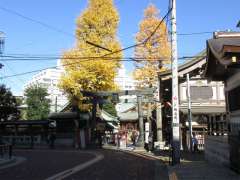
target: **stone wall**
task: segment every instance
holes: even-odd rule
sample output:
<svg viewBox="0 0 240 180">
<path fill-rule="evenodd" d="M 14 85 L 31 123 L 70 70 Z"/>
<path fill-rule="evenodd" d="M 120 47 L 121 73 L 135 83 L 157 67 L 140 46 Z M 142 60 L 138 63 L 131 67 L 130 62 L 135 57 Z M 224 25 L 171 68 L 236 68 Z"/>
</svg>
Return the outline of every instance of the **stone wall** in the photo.
<svg viewBox="0 0 240 180">
<path fill-rule="evenodd" d="M 228 137 L 229 136 L 206 136 L 205 139 L 205 159 L 209 162 L 215 164 L 227 166 L 230 166 L 229 150 Z"/>
</svg>

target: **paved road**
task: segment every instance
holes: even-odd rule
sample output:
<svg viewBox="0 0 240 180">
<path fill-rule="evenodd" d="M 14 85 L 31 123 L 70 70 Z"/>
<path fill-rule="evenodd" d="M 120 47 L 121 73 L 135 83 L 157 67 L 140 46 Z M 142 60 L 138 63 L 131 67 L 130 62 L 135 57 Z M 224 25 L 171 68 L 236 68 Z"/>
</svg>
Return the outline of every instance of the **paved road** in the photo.
<svg viewBox="0 0 240 180">
<path fill-rule="evenodd" d="M 140 157 L 124 153 L 124 152 L 108 150 L 98 151 L 104 155 L 104 159 L 88 168 L 81 171 L 69 177 L 64 179 L 65 180 L 122 180 L 155 180 L 153 179 L 163 180 L 168 179 L 168 173 L 166 167 L 162 164 L 153 160 L 147 159 Z"/>
<path fill-rule="evenodd" d="M 118 151 L 110 150 L 97 150 L 93 151 L 90 151 L 104 156 L 104 158 L 98 162 L 80 171 L 65 178 L 64 180 L 131 180 L 152 180 L 156 179 L 161 180 L 167 179 L 167 171 L 165 166 L 163 167 L 161 163 L 159 167 L 159 161 L 154 160 L 136 156 L 122 152 Z M 89 154 L 88 151 L 52 150 L 29 150 L 25 151 L 19 151 L 15 152 L 15 155 L 20 156 L 27 158 L 25 162 L 19 165 L 6 169 L 0 170 L 0 180 L 43 180 L 56 174 L 74 167 L 89 161 L 96 158 L 93 154 Z"/>
<path fill-rule="evenodd" d="M 85 162 L 95 157 L 94 155 L 87 153 L 81 153 L 77 151 L 70 151 L 64 150 L 66 151 L 50 150 L 26 150 L 24 151 L 17 151 L 13 154 L 16 156 L 21 156 L 27 158 L 27 160 L 23 163 L 19 165 L 5 169 L 0 170 L 0 180 L 42 180 L 53 175 L 57 173 L 73 167 L 77 165 Z"/>
</svg>

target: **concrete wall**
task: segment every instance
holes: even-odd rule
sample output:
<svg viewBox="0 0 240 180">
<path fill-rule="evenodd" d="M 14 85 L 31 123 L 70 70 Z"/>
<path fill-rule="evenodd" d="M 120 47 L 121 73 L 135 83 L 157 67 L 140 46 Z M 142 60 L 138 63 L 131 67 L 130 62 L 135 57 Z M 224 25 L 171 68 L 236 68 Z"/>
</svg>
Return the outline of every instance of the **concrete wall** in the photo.
<svg viewBox="0 0 240 180">
<path fill-rule="evenodd" d="M 205 159 L 209 162 L 215 164 L 227 166 L 230 166 L 229 155 L 229 150 L 228 137 L 226 136 L 206 136 L 205 139 Z"/>
</svg>

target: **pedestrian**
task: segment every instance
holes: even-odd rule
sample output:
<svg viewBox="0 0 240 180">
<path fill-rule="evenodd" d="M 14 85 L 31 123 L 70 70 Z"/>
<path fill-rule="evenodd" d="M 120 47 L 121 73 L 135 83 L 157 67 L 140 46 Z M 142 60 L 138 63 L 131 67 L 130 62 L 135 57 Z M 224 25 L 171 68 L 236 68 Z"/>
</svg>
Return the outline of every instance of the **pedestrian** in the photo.
<svg viewBox="0 0 240 180">
<path fill-rule="evenodd" d="M 153 135 L 154 134 L 150 133 L 148 139 L 148 151 L 152 151 L 153 149 Z"/>
<path fill-rule="evenodd" d="M 117 148 L 119 149 L 120 148 L 120 144 L 121 134 L 119 132 L 117 135 Z"/>
<path fill-rule="evenodd" d="M 54 133 L 50 133 L 48 137 L 49 145 L 50 148 L 53 149 L 55 148 L 55 143 L 56 137 Z"/>
<path fill-rule="evenodd" d="M 109 144 L 110 142 L 110 132 L 106 132 L 105 138 L 106 140 L 106 144 Z"/>
<path fill-rule="evenodd" d="M 135 131 L 133 131 L 131 137 L 132 145 L 135 146 L 136 144 L 136 135 Z"/>
<path fill-rule="evenodd" d="M 102 135 L 100 131 L 97 131 L 98 144 L 99 148 L 102 148 Z"/>
<path fill-rule="evenodd" d="M 136 132 L 135 137 L 136 135 L 135 139 L 135 143 L 136 145 L 139 139 L 140 134 L 138 130 L 136 130 Z"/>
<path fill-rule="evenodd" d="M 193 135 L 192 142 L 193 146 L 193 150 L 194 154 L 196 152 L 198 152 L 198 141 L 196 137 L 196 135 L 194 132 Z"/>
</svg>

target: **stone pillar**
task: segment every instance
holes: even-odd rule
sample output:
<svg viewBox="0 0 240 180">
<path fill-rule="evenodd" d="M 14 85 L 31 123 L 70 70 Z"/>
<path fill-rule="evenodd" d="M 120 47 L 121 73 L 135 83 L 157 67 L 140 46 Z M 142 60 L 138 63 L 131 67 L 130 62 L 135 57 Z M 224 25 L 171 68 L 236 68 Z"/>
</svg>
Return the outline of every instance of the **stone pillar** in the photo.
<svg viewBox="0 0 240 180">
<path fill-rule="evenodd" d="M 209 117 L 211 118 L 211 135 L 214 135 L 214 116 Z"/>
<path fill-rule="evenodd" d="M 221 124 L 221 134 L 223 137 L 224 133 L 224 127 L 225 129 L 224 124 L 225 124 L 224 119 L 224 115 L 222 113 L 220 118 Z"/>
<path fill-rule="evenodd" d="M 92 100 L 93 105 L 92 110 L 92 114 L 91 129 L 91 141 L 92 143 L 95 142 L 96 138 L 95 130 L 96 128 L 96 120 L 97 106 L 97 98 L 95 97 L 93 97 L 93 102 Z"/>
<path fill-rule="evenodd" d="M 216 121 L 215 120 L 216 124 L 216 135 L 219 136 L 220 128 L 219 129 L 220 125 L 220 116 L 219 115 L 215 117 L 217 118 L 215 119 Z"/>
<path fill-rule="evenodd" d="M 156 120 L 157 136 L 157 141 L 155 145 L 161 149 L 162 148 L 164 144 L 163 143 L 163 129 L 162 125 L 163 127 L 162 116 L 162 104 L 161 106 L 162 98 L 162 92 L 161 79 L 162 78 L 158 77 L 158 102 L 156 104 Z"/>
<path fill-rule="evenodd" d="M 157 127 L 157 140 L 158 142 L 162 142 L 163 141 L 162 128 L 162 110 L 161 103 L 158 102 L 157 105 L 157 109 L 156 113 L 157 115 L 156 119 L 157 119 L 156 123 Z"/>
<path fill-rule="evenodd" d="M 147 104 L 147 120 L 149 124 L 149 133 L 152 134 L 152 128 L 151 115 L 151 104 L 149 101 Z"/>
<path fill-rule="evenodd" d="M 206 134 L 211 135 L 211 121 L 210 123 L 211 119 L 211 116 L 209 114 L 207 117 L 207 127 L 208 133 Z"/>
<path fill-rule="evenodd" d="M 140 132 L 138 142 L 138 146 L 142 146 L 143 148 L 144 144 L 144 127 L 143 118 L 142 103 L 142 96 L 137 95 L 139 96 L 137 96 L 138 108 L 138 112 L 139 128 L 139 134 Z"/>
</svg>

